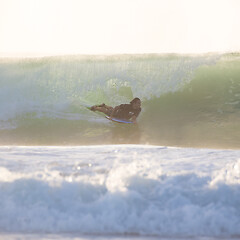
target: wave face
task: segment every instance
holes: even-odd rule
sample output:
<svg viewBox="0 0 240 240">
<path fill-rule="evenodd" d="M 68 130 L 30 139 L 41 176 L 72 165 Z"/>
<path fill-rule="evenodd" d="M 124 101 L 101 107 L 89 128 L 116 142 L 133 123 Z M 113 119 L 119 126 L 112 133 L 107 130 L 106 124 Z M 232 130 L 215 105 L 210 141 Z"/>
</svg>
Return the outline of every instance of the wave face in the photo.
<svg viewBox="0 0 240 240">
<path fill-rule="evenodd" d="M 23 59 L 0 59 L 0 144 L 5 145 L 17 144 L 24 145 L 71 145 L 132 143 L 200 147 L 239 148 L 240 138 L 240 128 L 239 124 L 240 110 L 240 54 L 186 56 L 169 54 L 165 55 L 146 55 L 87 56 L 72 56 Z M 101 115 L 90 111 L 85 107 L 102 103 L 114 106 L 124 103 L 128 103 L 134 96 L 142 99 L 142 111 L 139 117 L 137 125 L 123 125 L 110 122 Z"/>
</svg>

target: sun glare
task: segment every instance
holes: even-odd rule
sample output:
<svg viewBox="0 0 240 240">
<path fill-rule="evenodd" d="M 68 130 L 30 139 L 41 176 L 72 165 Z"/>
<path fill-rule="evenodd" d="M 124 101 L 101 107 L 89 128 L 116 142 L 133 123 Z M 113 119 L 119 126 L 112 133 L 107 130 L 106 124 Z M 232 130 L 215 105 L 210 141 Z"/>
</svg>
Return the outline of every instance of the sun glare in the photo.
<svg viewBox="0 0 240 240">
<path fill-rule="evenodd" d="M 198 52 L 221 51 L 235 51 L 240 49 L 240 35 L 238 29 L 240 21 L 239 13 L 240 7 L 240 2 L 236 0 L 184 0 L 180 1 L 176 0 L 165 1 L 161 0 L 90 0 L 86 1 L 82 0 L 0 0 L 0 52 L 17 53 L 46 53 L 77 54 L 128 53 L 169 52 Z"/>
</svg>

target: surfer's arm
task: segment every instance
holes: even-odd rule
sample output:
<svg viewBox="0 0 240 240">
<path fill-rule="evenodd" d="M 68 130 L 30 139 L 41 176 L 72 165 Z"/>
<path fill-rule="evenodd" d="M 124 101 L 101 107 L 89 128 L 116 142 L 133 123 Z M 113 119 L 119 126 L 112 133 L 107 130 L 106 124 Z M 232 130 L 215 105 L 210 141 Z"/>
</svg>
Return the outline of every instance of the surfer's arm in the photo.
<svg viewBox="0 0 240 240">
<path fill-rule="evenodd" d="M 138 117 L 134 115 L 131 117 L 131 121 L 135 124 L 137 123 L 136 118 Z"/>
<path fill-rule="evenodd" d="M 134 114 L 130 119 L 135 125 L 137 122 L 137 120 L 136 120 L 139 115 L 140 111 L 141 113 L 141 108 L 136 112 Z"/>
</svg>

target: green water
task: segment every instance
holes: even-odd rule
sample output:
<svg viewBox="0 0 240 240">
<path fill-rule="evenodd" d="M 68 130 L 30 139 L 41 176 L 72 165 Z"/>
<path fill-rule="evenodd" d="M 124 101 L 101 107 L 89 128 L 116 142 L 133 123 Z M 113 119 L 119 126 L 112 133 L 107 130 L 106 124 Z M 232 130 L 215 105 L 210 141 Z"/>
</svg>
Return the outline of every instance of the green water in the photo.
<svg viewBox="0 0 240 240">
<path fill-rule="evenodd" d="M 134 143 L 192 147 L 221 148 L 240 148 L 240 54 L 208 55 L 198 55 L 194 56 L 180 55 L 151 55 L 83 56 L 52 57 L 36 59 L 0 59 L 0 145 L 72 145 Z M 94 113 L 88 110 L 86 106 L 103 103 L 114 106 L 123 103 L 128 103 L 134 96 L 142 99 L 142 111 L 138 119 L 138 125 L 122 125 L 108 121 L 103 115 Z"/>
</svg>

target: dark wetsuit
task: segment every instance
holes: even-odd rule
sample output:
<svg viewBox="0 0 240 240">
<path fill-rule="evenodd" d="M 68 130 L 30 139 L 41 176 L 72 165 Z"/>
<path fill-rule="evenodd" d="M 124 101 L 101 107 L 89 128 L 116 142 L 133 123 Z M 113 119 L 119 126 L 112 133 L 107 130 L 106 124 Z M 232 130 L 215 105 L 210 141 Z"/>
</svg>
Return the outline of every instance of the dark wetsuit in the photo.
<svg viewBox="0 0 240 240">
<path fill-rule="evenodd" d="M 132 117 L 134 116 L 138 117 L 139 113 L 141 112 L 141 108 L 137 109 L 133 109 L 131 104 L 121 104 L 120 106 L 119 104 L 119 109 L 115 112 L 113 117 L 119 119 L 123 119 L 128 120 Z"/>
</svg>

